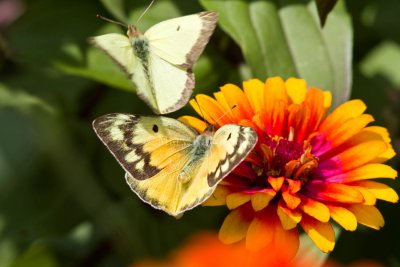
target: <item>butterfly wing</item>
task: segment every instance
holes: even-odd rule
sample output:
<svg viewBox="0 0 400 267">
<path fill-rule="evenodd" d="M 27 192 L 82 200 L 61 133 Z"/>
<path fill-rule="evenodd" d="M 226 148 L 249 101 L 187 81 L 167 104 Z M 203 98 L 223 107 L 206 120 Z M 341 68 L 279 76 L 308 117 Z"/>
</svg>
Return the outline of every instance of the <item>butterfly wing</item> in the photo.
<svg viewBox="0 0 400 267">
<path fill-rule="evenodd" d="M 132 74 L 137 66 L 138 62 L 133 52 L 132 47 L 129 40 L 127 36 L 120 34 L 114 33 L 110 33 L 112 34 L 107 34 L 99 36 L 89 38 L 89 42 L 102 50 L 114 60 L 117 64 L 121 66 L 123 70 L 127 72 L 128 75 L 132 75 Z"/>
<path fill-rule="evenodd" d="M 186 68 L 191 68 L 203 51 L 216 26 L 218 15 L 216 12 L 209 11 L 180 17 L 161 22 L 155 25 L 145 32 L 144 34 L 149 41 L 151 48 L 158 56 L 172 64 Z"/>
<path fill-rule="evenodd" d="M 163 170 L 168 164 L 175 154 L 180 153 L 189 147 L 192 143 L 197 134 L 193 129 L 174 119 L 164 117 L 148 116 L 140 116 L 114 113 L 97 118 L 93 123 L 93 127 L 96 133 L 127 173 L 139 180 L 145 180 L 154 176 Z"/>
<path fill-rule="evenodd" d="M 185 210 L 184 204 L 191 203 L 199 204 L 206 200 L 214 191 L 219 181 L 220 181 L 230 173 L 249 154 L 257 142 L 257 133 L 251 128 L 232 124 L 228 124 L 218 129 L 214 135 L 210 151 L 198 170 L 196 177 L 191 181 L 193 181 L 182 196 L 181 202 L 183 207 L 180 209 Z M 206 196 L 200 199 L 196 196 Z"/>
<path fill-rule="evenodd" d="M 186 104 L 190 97 L 194 86 L 194 76 L 191 70 L 187 70 L 171 64 L 164 60 L 154 53 L 150 51 L 149 58 L 148 78 L 144 79 L 136 74 L 134 74 L 132 78 L 137 85 L 137 91 L 140 97 L 152 107 L 153 111 L 160 114 L 170 113 L 177 110 Z"/>
</svg>

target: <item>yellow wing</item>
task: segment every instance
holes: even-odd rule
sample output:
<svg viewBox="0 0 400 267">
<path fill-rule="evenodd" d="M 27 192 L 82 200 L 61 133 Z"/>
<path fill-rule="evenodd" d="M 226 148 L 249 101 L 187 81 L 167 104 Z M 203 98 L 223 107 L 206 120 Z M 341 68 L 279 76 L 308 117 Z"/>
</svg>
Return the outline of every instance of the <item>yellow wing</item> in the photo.
<svg viewBox="0 0 400 267">
<path fill-rule="evenodd" d="M 170 118 L 154 116 L 139 116 L 127 114 L 119 114 L 115 113 L 106 115 L 98 118 L 93 122 L 93 127 L 96 133 L 127 173 L 139 180 L 149 179 L 157 174 L 167 166 L 170 160 L 176 157 L 176 153 L 189 149 L 197 133 L 192 129 L 179 121 Z"/>
<path fill-rule="evenodd" d="M 170 215 L 177 216 L 190 209 L 191 209 L 205 201 L 213 192 L 218 182 L 237 166 L 247 155 L 254 146 L 257 140 L 257 135 L 251 128 L 234 125 L 226 125 L 218 130 L 213 137 L 210 137 L 211 142 L 209 146 L 200 144 L 199 140 L 204 140 L 207 144 L 208 136 L 213 133 L 204 133 L 198 136 L 191 147 L 180 151 L 168 160 L 168 166 L 150 179 L 139 181 L 127 173 L 125 177 L 134 192 L 144 201 L 156 208 L 164 210 Z M 197 156 L 202 149 L 207 150 L 201 156 Z"/>
<path fill-rule="evenodd" d="M 182 195 L 181 202 L 181 209 L 186 210 L 191 208 L 196 205 L 201 203 L 207 199 L 214 191 L 218 183 L 232 171 L 249 154 L 257 142 L 257 134 L 252 128 L 232 124 L 228 124 L 217 130 L 213 137 L 212 144 L 209 152 L 196 173 L 198 174 L 192 179 L 192 182 Z M 199 199 L 198 195 L 203 195 L 204 197 Z"/>
</svg>

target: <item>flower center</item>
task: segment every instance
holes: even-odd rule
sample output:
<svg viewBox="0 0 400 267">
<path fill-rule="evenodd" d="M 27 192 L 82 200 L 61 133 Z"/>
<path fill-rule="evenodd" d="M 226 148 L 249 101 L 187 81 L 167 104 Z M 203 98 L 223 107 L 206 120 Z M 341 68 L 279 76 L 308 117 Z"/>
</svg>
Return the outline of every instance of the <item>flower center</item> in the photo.
<svg viewBox="0 0 400 267">
<path fill-rule="evenodd" d="M 313 172 L 318 167 L 318 158 L 311 153 L 312 147 L 308 141 L 304 141 L 304 143 L 298 143 L 292 140 L 286 138 L 275 136 L 273 137 L 267 136 L 265 141 L 260 146 L 262 153 L 262 167 L 254 167 L 259 177 L 263 177 L 262 181 L 266 177 L 283 177 L 294 180 L 299 180 L 303 184 L 312 178 Z"/>
</svg>

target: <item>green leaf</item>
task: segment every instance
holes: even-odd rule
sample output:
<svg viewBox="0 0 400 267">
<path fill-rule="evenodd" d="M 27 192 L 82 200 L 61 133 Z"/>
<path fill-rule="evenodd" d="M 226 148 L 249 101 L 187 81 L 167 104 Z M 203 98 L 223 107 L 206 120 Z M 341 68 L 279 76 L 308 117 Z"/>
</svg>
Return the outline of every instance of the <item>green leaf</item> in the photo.
<svg viewBox="0 0 400 267">
<path fill-rule="evenodd" d="M 370 78 L 380 76 L 387 79 L 392 85 L 398 89 L 400 89 L 400 45 L 394 42 L 390 41 L 384 41 L 374 48 L 366 57 L 360 64 L 361 72 L 366 76 Z"/>
<path fill-rule="evenodd" d="M 51 252 L 45 244 L 39 243 L 33 243 L 22 255 L 13 262 L 10 267 L 27 267 L 25 266 L 34 267 L 55 267 L 59 266 Z"/>
<path fill-rule="evenodd" d="M 126 14 L 124 8 L 124 0 L 100 0 L 101 2 L 104 6 L 113 16 L 121 21 L 125 21 L 126 19 Z"/>
<path fill-rule="evenodd" d="M 45 111 L 53 114 L 55 110 L 48 104 L 39 98 L 19 90 L 13 90 L 9 88 L 2 84 L 0 84 L 0 107 L 10 107 L 15 108 L 21 111 L 27 112 L 36 107 L 40 108 Z"/>
<path fill-rule="evenodd" d="M 328 15 L 332 10 L 337 2 L 337 0 L 316 0 L 317 7 L 321 25 L 323 27 L 326 21 Z"/>
<path fill-rule="evenodd" d="M 128 78 L 121 68 L 114 63 L 111 58 L 110 58 L 97 48 L 91 47 L 87 50 L 86 59 L 83 59 L 83 55 L 79 54 L 77 45 L 69 45 L 68 47 L 64 47 L 66 52 L 67 50 L 70 55 L 76 54 L 76 60 L 81 63 L 75 64 L 69 64 L 66 62 L 55 62 L 54 66 L 64 73 L 91 79 L 105 84 L 115 88 L 131 92 L 135 91 L 133 83 Z"/>
<path fill-rule="evenodd" d="M 302 78 L 311 86 L 333 91 L 334 106 L 349 98 L 351 83 L 352 38 L 352 30 L 349 16 L 346 11 L 343 1 L 339 2 L 331 14 L 330 19 L 324 28 L 320 29 L 315 2 L 285 0 L 278 3 L 271 0 L 257 1 L 231 0 L 223 1 L 201 0 L 202 4 L 208 9 L 218 11 L 220 15 L 219 23 L 223 30 L 229 34 L 241 48 L 245 59 L 254 76 L 263 80 L 269 76 L 277 75 L 287 78 L 294 76 Z"/>
</svg>

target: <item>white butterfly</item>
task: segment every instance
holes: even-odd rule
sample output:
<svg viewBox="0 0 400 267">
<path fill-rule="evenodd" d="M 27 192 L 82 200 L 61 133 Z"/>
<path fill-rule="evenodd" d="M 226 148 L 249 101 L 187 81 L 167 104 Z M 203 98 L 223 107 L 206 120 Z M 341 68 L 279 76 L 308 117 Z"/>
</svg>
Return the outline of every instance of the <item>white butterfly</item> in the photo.
<svg viewBox="0 0 400 267">
<path fill-rule="evenodd" d="M 135 85 L 138 94 L 156 113 L 161 114 L 172 112 L 177 110 L 186 104 L 191 94 L 195 84 L 192 68 L 207 44 L 216 26 L 217 18 L 217 12 L 202 12 L 195 14 L 176 18 L 161 22 L 153 26 L 143 34 L 133 25 L 128 26 L 127 36 L 121 34 L 113 33 L 90 38 L 91 42 L 101 49 L 120 65 L 127 73 Z"/>
<path fill-rule="evenodd" d="M 133 191 L 145 202 L 158 209 L 162 210 L 175 217 L 205 201 L 214 191 L 218 183 L 236 167 L 251 151 L 257 141 L 257 134 L 252 128 L 231 124 L 224 125 L 215 132 L 212 126 L 207 127 L 200 135 L 196 130 L 177 120 L 170 118 L 158 116 L 141 116 L 126 114 L 110 114 L 97 118 L 93 123 L 93 127 L 96 133 L 126 172 L 125 178 Z"/>
</svg>

